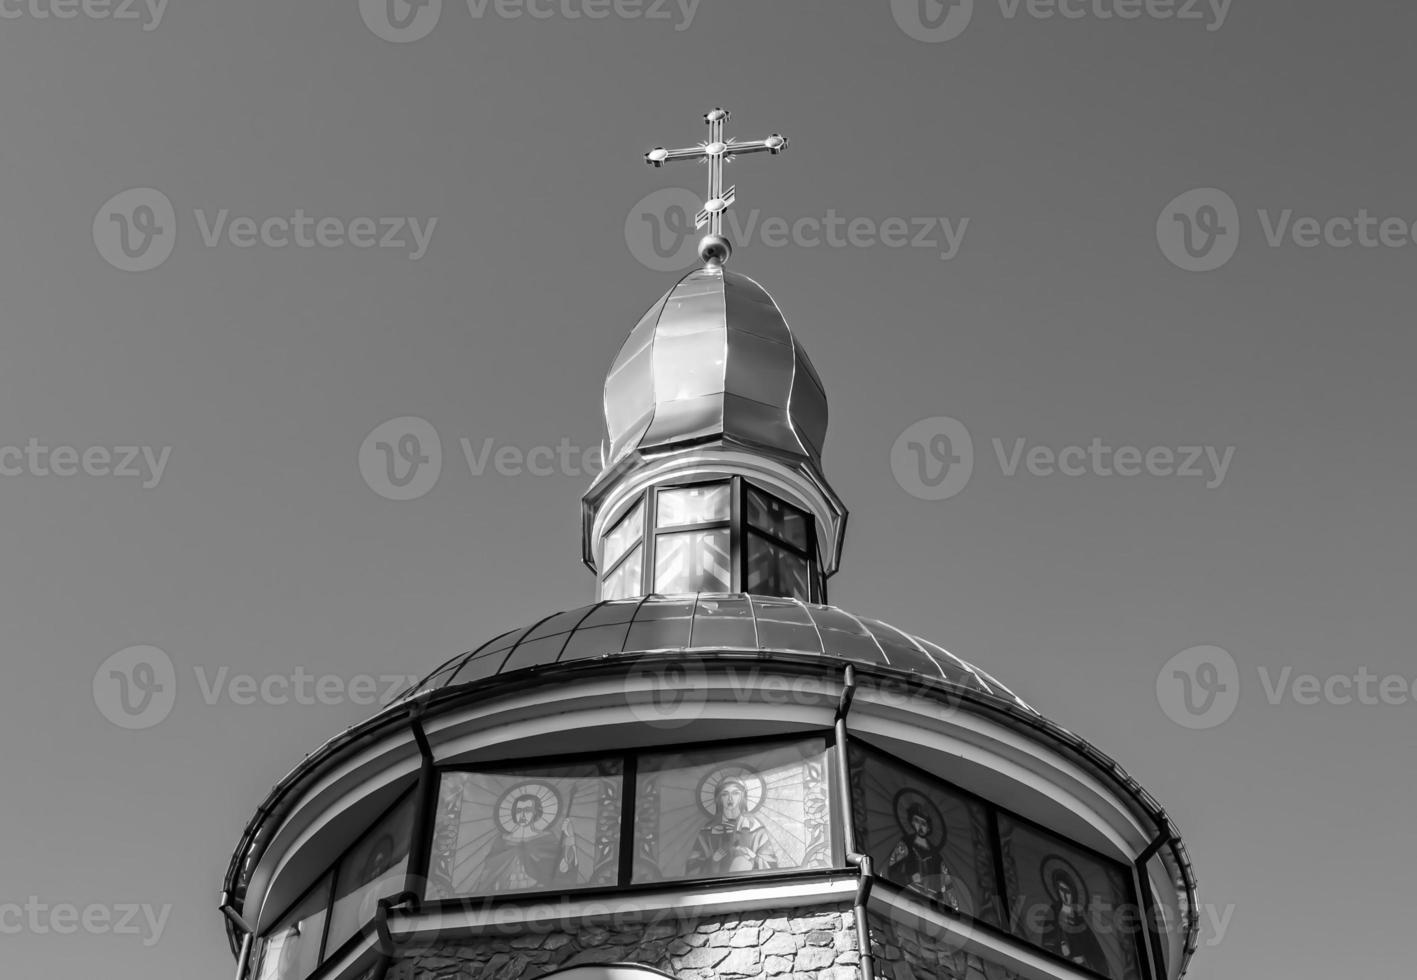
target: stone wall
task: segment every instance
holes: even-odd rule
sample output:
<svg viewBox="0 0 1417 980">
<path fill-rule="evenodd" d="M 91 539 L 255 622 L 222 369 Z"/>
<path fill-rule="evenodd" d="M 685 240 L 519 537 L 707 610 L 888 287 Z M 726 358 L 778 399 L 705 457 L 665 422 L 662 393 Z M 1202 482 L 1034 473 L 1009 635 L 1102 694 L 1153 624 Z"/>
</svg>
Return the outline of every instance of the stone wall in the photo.
<svg viewBox="0 0 1417 980">
<path fill-rule="evenodd" d="M 986 967 L 979 957 L 961 952 L 944 935 L 932 937 L 883 915 L 873 912 L 868 919 L 877 976 L 877 980 L 1012 980 L 1013 974 L 993 964 Z"/>
<path fill-rule="evenodd" d="M 681 980 L 743 980 L 750 977 L 777 980 L 859 980 L 859 956 L 853 919 L 849 906 L 804 912 L 800 910 L 756 913 L 742 918 L 719 917 L 614 927 L 595 926 L 501 934 L 407 949 L 398 957 L 386 980 L 529 980 L 566 967 L 600 963 L 632 963 L 662 970 Z"/>
</svg>

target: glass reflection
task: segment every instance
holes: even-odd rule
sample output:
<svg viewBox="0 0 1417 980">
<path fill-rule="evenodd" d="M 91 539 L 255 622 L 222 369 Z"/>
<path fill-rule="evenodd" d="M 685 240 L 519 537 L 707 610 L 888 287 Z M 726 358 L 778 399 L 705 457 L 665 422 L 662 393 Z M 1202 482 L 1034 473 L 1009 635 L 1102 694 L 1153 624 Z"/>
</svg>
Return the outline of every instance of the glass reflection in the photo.
<svg viewBox="0 0 1417 980">
<path fill-rule="evenodd" d="M 640 594 L 643 569 L 643 547 L 637 543 L 628 556 L 612 571 L 603 580 L 601 598 L 605 600 L 622 599 Z"/>
<path fill-rule="evenodd" d="M 1003 862 L 1011 904 L 1021 910 L 1012 923 L 1014 933 L 1067 961 L 1114 980 L 1134 980 L 1142 975 L 1137 952 L 1136 922 L 1122 911 L 1133 907 L 1128 876 L 1121 866 L 1106 862 L 1046 832 L 1001 813 L 999 823 Z"/>
<path fill-rule="evenodd" d="M 766 532 L 799 550 L 806 551 L 809 545 L 809 519 L 806 514 L 780 500 L 749 485 L 746 489 L 746 518 L 749 526 Z"/>
<path fill-rule="evenodd" d="M 750 593 L 782 597 L 791 597 L 810 602 L 810 576 L 808 561 L 750 532 L 746 537 L 746 591 Z"/>
<path fill-rule="evenodd" d="M 696 592 L 727 592 L 731 586 L 731 567 L 729 543 L 730 530 L 723 528 L 658 535 L 656 541 L 655 570 L 655 591 L 668 594 Z"/>
<path fill-rule="evenodd" d="M 637 782 L 634 881 L 640 882 L 682 878 L 713 878 L 800 868 L 834 867 L 827 765 L 823 739 L 812 739 L 767 749 L 738 747 L 641 757 Z"/>
<path fill-rule="evenodd" d="M 403 888 L 407 866 L 408 844 L 412 833 L 413 799 L 411 794 L 368 832 L 346 855 L 339 864 L 326 948 L 333 951 L 355 934 L 362 926 L 373 919 L 379 899 L 397 894 Z"/>
<path fill-rule="evenodd" d="M 730 489 L 727 483 L 661 489 L 658 494 L 656 517 L 658 527 L 665 528 L 729 520 L 730 514 Z"/>
<path fill-rule="evenodd" d="M 326 905 L 329 899 L 330 875 L 325 875 L 310 891 L 270 932 L 262 945 L 261 958 L 256 974 L 257 980 L 300 980 L 313 972 L 320 962 L 321 944 L 327 912 Z"/>
<path fill-rule="evenodd" d="M 988 811 L 981 803 L 871 749 L 852 743 L 849 754 L 855 819 L 864 849 L 870 854 L 884 878 L 965 915 L 998 924 L 1000 903 Z"/>
<path fill-rule="evenodd" d="M 605 536 L 602 560 L 602 567 L 611 568 L 631 546 L 640 540 L 643 529 L 643 500 L 634 505 L 631 509 Z"/>
<path fill-rule="evenodd" d="M 504 772 L 448 772 L 442 776 L 430 874 L 429 897 L 436 898 L 561 889 L 615 883 L 617 877 L 622 793 L 622 761 L 610 759 L 576 765 L 528 768 Z"/>
</svg>

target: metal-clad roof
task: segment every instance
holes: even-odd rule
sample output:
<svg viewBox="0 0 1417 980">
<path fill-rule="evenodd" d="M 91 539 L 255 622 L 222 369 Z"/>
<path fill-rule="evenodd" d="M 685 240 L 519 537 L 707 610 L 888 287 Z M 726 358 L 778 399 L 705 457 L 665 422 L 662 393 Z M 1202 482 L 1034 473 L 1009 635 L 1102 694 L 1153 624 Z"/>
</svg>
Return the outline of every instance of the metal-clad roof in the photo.
<svg viewBox="0 0 1417 980">
<path fill-rule="evenodd" d="M 604 601 L 553 614 L 526 627 L 499 635 L 476 649 L 445 662 L 399 699 L 475 683 L 525 670 L 628 654 L 673 651 L 692 653 L 747 651 L 819 656 L 841 661 L 885 666 L 918 675 L 929 682 L 971 690 L 1003 700 L 1036 714 L 1031 706 L 989 674 L 932 643 L 907 634 L 883 622 L 859 617 L 833 606 L 811 604 L 794 599 L 753 595 L 703 593 Z"/>
</svg>

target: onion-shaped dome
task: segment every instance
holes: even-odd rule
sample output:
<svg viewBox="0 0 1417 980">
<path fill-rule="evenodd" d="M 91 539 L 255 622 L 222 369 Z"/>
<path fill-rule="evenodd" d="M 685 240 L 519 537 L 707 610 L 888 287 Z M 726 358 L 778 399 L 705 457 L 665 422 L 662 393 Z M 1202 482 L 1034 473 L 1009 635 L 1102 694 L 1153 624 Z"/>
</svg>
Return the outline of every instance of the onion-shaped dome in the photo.
<svg viewBox="0 0 1417 980">
<path fill-rule="evenodd" d="M 818 468 L 827 425 L 827 399 L 819 377 L 770 295 L 755 280 L 713 265 L 690 272 L 649 309 L 618 353 L 604 385 L 604 405 L 609 443 L 607 468 L 636 449 L 647 451 L 716 439 L 806 460 Z"/>
<path fill-rule="evenodd" d="M 918 675 L 923 682 L 959 690 L 967 690 L 1037 715 L 1035 710 L 992 676 L 934 644 L 875 620 L 858 617 L 832 606 L 813 604 L 794 599 L 740 594 L 701 594 L 604 601 L 551 615 L 527 627 L 502 634 L 474 650 L 449 660 L 404 695 L 404 700 L 422 693 L 480 682 L 516 672 L 632 654 L 674 652 L 706 656 L 739 652 L 756 656 L 771 652 L 776 658 L 802 656 L 883 667 Z"/>
</svg>

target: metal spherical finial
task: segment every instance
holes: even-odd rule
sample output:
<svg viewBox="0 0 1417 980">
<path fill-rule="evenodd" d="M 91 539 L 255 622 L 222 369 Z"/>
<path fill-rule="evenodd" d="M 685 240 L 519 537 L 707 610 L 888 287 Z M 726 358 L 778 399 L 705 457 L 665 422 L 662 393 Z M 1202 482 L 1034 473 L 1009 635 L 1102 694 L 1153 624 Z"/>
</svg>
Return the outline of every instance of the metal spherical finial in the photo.
<svg viewBox="0 0 1417 980">
<path fill-rule="evenodd" d="M 705 122 L 712 123 L 728 120 L 730 114 L 728 110 L 717 107 L 705 114 Z"/>
<path fill-rule="evenodd" d="M 726 263 L 732 252 L 731 242 L 725 237 L 721 235 L 710 234 L 704 236 L 699 243 L 698 250 L 700 258 L 709 266 L 721 266 Z"/>
</svg>

